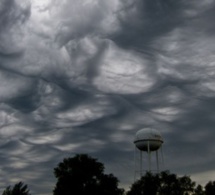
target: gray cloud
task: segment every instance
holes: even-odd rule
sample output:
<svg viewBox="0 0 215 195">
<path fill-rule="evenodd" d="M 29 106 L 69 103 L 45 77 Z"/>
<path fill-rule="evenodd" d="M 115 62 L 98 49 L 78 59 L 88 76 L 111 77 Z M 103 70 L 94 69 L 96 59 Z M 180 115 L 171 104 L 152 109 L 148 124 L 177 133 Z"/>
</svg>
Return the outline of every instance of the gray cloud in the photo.
<svg viewBox="0 0 215 195">
<path fill-rule="evenodd" d="M 133 137 L 137 130 L 146 127 L 154 127 L 163 133 L 164 140 L 165 168 L 177 173 L 192 175 L 196 181 L 204 183 L 213 179 L 214 174 L 213 139 L 215 94 L 214 81 L 214 29 L 213 25 L 215 4 L 214 0 L 196 1 L 172 1 L 128 0 L 124 1 L 118 0 L 105 1 L 99 0 L 70 1 L 66 0 L 60 2 L 55 0 L 35 1 L 8 0 L 0 2 L 0 128 L 0 148 L 1 170 L 0 188 L 4 189 L 8 185 L 22 180 L 27 183 L 32 190 L 32 194 L 51 194 L 55 181 L 53 174 L 53 169 L 63 158 L 78 153 L 88 153 L 104 162 L 107 172 L 112 172 L 121 180 L 121 185 L 126 187 L 133 182 L 134 170 L 133 151 L 134 153 Z"/>
</svg>

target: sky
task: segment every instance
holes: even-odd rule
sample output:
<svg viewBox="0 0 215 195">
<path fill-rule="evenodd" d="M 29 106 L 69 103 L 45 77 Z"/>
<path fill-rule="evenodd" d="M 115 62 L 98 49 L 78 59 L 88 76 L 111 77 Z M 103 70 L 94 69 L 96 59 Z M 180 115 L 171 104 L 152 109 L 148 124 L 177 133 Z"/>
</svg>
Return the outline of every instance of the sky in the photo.
<svg viewBox="0 0 215 195">
<path fill-rule="evenodd" d="M 134 179 L 134 136 L 137 131 L 144 128 L 155 128 L 162 134 L 164 141 L 163 148 L 165 169 L 180 175 L 190 175 L 193 180 L 203 185 L 210 180 L 215 180 L 215 135 L 214 131 L 215 121 L 215 28 L 213 24 L 215 17 L 215 0 L 153 0 L 48 0 L 0 0 L 0 176 L 0 188 L 1 192 L 7 186 L 22 181 L 28 185 L 32 194 L 51 195 L 56 182 L 52 169 L 65 158 L 81 153 L 86 153 L 104 163 L 107 173 L 113 173 L 120 181 L 120 185 L 124 187 L 132 185 Z"/>
</svg>

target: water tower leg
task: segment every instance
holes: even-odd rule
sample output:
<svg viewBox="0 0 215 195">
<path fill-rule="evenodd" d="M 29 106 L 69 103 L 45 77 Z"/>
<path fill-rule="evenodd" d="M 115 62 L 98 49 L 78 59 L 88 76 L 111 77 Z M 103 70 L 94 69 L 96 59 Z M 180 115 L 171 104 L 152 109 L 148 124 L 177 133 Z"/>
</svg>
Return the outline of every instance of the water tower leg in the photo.
<svg viewBox="0 0 215 195">
<path fill-rule="evenodd" d="M 136 167 L 136 146 L 134 149 L 134 183 L 136 180 L 136 170 L 137 172 Z"/>
<path fill-rule="evenodd" d="M 140 151 L 140 177 L 142 177 L 142 171 L 143 173 L 142 166 L 142 151 Z"/>
<path fill-rule="evenodd" d="M 163 147 L 161 145 L 161 153 L 162 163 L 163 169 L 165 165 L 164 164 L 163 149 L 162 150 Z"/>
<path fill-rule="evenodd" d="M 158 151 L 156 151 L 156 157 L 157 169 L 157 173 L 159 173 L 159 162 L 158 155 Z"/>
<path fill-rule="evenodd" d="M 147 141 L 147 145 L 148 157 L 148 162 L 149 170 L 147 171 L 151 171 L 151 157 L 150 148 L 149 141 Z"/>
</svg>

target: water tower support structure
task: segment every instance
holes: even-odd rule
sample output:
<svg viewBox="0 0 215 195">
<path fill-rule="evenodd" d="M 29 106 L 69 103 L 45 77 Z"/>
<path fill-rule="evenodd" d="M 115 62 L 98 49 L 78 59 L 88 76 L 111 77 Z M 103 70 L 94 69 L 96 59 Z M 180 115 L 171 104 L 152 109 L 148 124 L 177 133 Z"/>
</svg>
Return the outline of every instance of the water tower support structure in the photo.
<svg viewBox="0 0 215 195">
<path fill-rule="evenodd" d="M 145 128 L 137 132 L 135 138 L 134 142 L 135 146 L 135 171 L 134 180 L 136 180 L 136 173 L 138 172 L 140 173 L 140 177 L 142 177 L 143 169 L 143 152 L 147 153 L 148 161 L 148 169 L 145 169 L 145 171 L 149 171 L 150 172 L 152 171 L 151 156 L 152 152 L 156 151 L 156 157 L 155 155 L 156 161 L 156 171 L 158 172 L 160 171 L 159 162 L 159 155 L 158 151 L 161 147 L 161 152 L 162 162 L 163 160 L 162 148 L 163 140 L 160 134 L 157 130 L 149 128 Z M 139 157 L 139 166 L 137 166 L 137 151 L 138 149 L 140 154 Z M 137 167 L 139 167 L 139 170 L 137 170 Z"/>
</svg>

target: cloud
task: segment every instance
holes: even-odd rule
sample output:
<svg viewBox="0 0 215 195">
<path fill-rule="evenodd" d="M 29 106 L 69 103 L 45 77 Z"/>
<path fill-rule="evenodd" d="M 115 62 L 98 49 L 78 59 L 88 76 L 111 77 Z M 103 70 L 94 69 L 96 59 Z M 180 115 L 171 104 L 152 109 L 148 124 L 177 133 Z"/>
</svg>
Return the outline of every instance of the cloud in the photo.
<svg viewBox="0 0 215 195">
<path fill-rule="evenodd" d="M 213 156 L 214 95 L 214 28 L 211 24 L 214 19 L 214 1 L 167 1 L 131 0 L 121 1 L 85 0 L 81 2 L 76 0 L 55 1 L 57 0 L 37 1 L 4 0 L 0 4 L 0 122 L 1 174 L 0 185 L 1 189 L 18 181 L 22 180 L 28 184 L 33 193 L 50 194 L 55 183 L 53 169 L 63 158 L 78 153 L 88 153 L 105 163 L 106 172 L 112 172 L 121 180 L 121 185 L 127 187 L 133 182 L 134 170 L 133 154 L 134 150 L 133 137 L 137 130 L 146 127 L 152 127 L 161 131 L 164 141 L 165 168 L 175 173 L 192 175 L 195 180 L 203 183 L 212 179 L 214 157 Z"/>
<path fill-rule="evenodd" d="M 23 1 L 20 5 L 18 1 L 11 0 L 7 1 L 3 0 L 1 3 L 0 15 L 1 17 L 0 21 L 1 31 L 0 38 L 1 42 L 0 47 L 0 54 L 2 55 L 17 54 L 21 52 L 23 47 L 22 41 L 23 39 L 23 32 L 22 28 L 24 23 L 30 16 L 30 4 L 25 1 Z"/>
<path fill-rule="evenodd" d="M 95 78 L 94 82 L 95 86 L 105 92 L 114 93 L 129 94 L 145 92 L 149 91 L 156 83 L 156 75 L 150 74 L 150 68 L 147 61 L 143 59 L 135 53 L 131 51 L 124 51 L 120 48 L 117 47 L 110 43 L 106 52 L 103 57 L 103 61 L 100 61 L 99 76 Z"/>
</svg>

